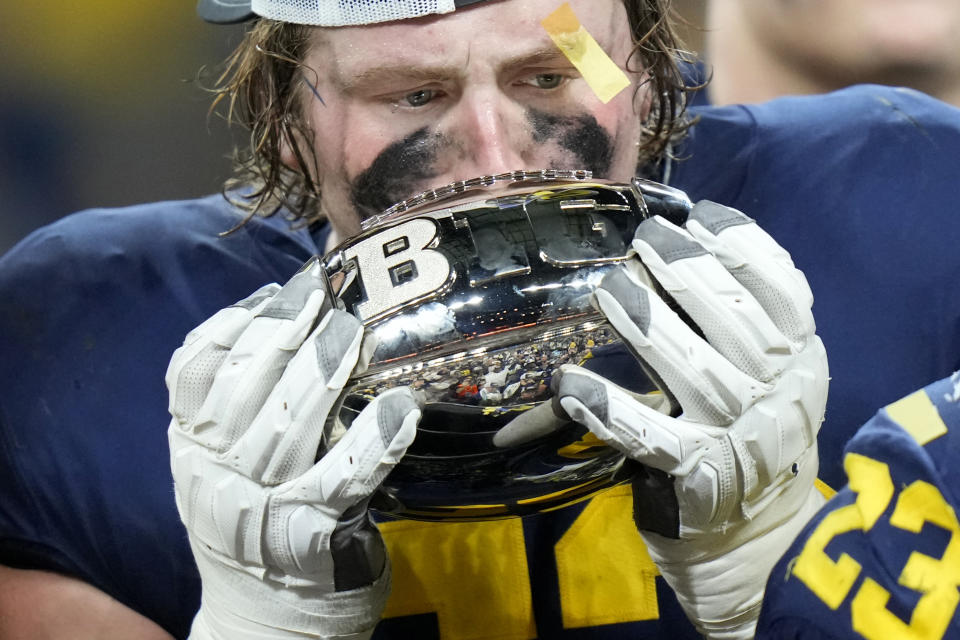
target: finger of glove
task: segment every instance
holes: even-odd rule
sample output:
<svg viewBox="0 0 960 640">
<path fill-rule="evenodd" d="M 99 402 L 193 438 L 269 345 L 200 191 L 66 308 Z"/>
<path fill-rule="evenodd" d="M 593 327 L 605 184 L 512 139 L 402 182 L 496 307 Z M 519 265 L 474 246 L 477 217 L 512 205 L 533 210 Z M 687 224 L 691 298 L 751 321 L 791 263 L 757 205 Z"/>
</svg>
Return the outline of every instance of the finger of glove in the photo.
<svg viewBox="0 0 960 640">
<path fill-rule="evenodd" d="M 227 450 L 247 430 L 289 362 L 309 333 L 324 304 L 324 291 L 320 265 L 315 261 L 310 263 L 293 277 L 262 307 L 237 339 L 228 356 L 217 372 L 207 397 L 195 419 L 192 432 L 204 445 L 221 453 Z"/>
<path fill-rule="evenodd" d="M 372 495 L 386 476 L 402 457 L 413 440 L 421 414 L 423 398 L 406 387 L 389 390 L 377 397 L 360 413 L 340 440 L 303 476 L 283 486 L 284 500 L 311 503 L 322 509 L 335 520 L 351 507 Z"/>
<path fill-rule="evenodd" d="M 655 372 L 659 380 L 681 405 L 684 417 L 692 421 L 713 425 L 728 425 L 765 387 L 736 367 L 688 326 L 669 306 L 634 274 L 623 268 L 607 273 L 594 294 L 595 303 L 617 332 L 644 363 Z"/>
<path fill-rule="evenodd" d="M 563 365 L 555 391 L 561 405 L 571 418 L 587 427 L 594 435 L 631 458 L 647 465 L 677 476 L 687 476 L 701 459 L 701 450 L 723 434 L 723 428 L 712 428 L 669 417 L 638 401 L 628 392 L 593 372 L 571 365 Z"/>
<path fill-rule="evenodd" d="M 559 404 L 558 398 L 554 397 L 550 402 L 542 402 L 520 414 L 508 422 L 495 433 L 492 440 L 494 445 L 500 448 L 515 447 L 556 432 L 569 424 L 571 418 Z M 640 394 L 627 391 L 636 401 L 661 413 L 668 414 L 670 406 L 666 396 L 658 391 Z M 559 381 L 558 377 L 553 381 Z"/>
<path fill-rule="evenodd" d="M 208 395 L 216 373 L 226 359 L 230 349 L 255 316 L 279 288 L 275 283 L 263 287 L 247 298 L 218 312 L 189 333 L 183 345 L 174 352 L 166 372 L 165 379 L 169 394 L 168 409 L 180 429 L 192 423 Z"/>
<path fill-rule="evenodd" d="M 322 439 L 327 418 L 356 364 L 361 350 L 363 327 L 359 320 L 344 311 L 330 310 L 289 363 L 247 431 L 229 452 L 231 463 L 242 473 L 266 485 L 276 485 L 301 475 L 313 466 Z"/>
<path fill-rule="evenodd" d="M 523 412 L 511 420 L 493 435 L 493 444 L 498 447 L 505 448 L 517 446 L 557 431 L 569 422 L 569 418 L 563 411 L 557 412 L 552 402 L 543 402 Z"/>
<path fill-rule="evenodd" d="M 633 245 L 643 263 L 660 284 L 693 319 L 713 346 L 737 367 L 752 377 L 765 382 L 774 378 L 784 367 L 791 354 L 791 345 L 750 292 L 729 273 L 724 266 L 687 232 L 660 218 L 651 218 L 638 225 Z"/>
<path fill-rule="evenodd" d="M 814 333 L 815 327 L 812 311 L 813 296 L 803 273 L 795 267 L 789 253 L 751 219 L 738 211 L 709 201 L 702 201 L 693 207 L 686 226 L 687 230 L 726 267 L 730 274 L 749 290 L 781 332 L 796 343 L 801 344 Z"/>
<path fill-rule="evenodd" d="M 630 393 L 591 372 L 574 367 L 564 367 L 557 389 L 559 402 L 572 417 L 586 426 L 598 437 L 633 459 L 677 477 L 675 488 L 680 509 L 681 533 L 692 524 L 709 522 L 732 511 L 739 499 L 738 466 L 736 456 L 727 438 L 728 430 L 669 417 L 636 400 Z"/>
</svg>

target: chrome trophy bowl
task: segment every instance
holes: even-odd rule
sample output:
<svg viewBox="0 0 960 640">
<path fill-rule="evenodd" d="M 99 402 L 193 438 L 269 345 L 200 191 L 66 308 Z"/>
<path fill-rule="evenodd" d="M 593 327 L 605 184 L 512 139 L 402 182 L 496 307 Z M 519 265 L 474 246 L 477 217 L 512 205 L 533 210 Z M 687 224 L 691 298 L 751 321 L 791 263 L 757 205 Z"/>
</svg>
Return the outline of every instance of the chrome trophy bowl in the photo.
<svg viewBox="0 0 960 640">
<path fill-rule="evenodd" d="M 330 290 L 337 304 L 360 319 L 377 345 L 369 366 L 350 379 L 332 429 L 348 427 L 354 417 L 377 393 L 404 384 L 420 391 L 427 400 L 415 441 L 372 501 L 375 508 L 403 517 L 431 520 L 496 518 L 544 511 L 583 499 L 599 490 L 631 478 L 622 456 L 574 422 L 522 446 L 499 448 L 492 444 L 493 434 L 511 419 L 549 399 L 551 374 L 563 363 L 581 364 L 623 346 L 603 316 L 590 305 L 590 294 L 606 273 L 626 260 L 636 226 L 650 215 L 661 215 L 682 224 L 692 204 L 683 192 L 640 178 L 625 184 L 592 179 L 587 171 L 518 171 L 459 182 L 418 195 L 365 222 L 363 231 L 322 258 Z M 656 387 L 640 373 L 633 390 L 650 391 Z"/>
</svg>

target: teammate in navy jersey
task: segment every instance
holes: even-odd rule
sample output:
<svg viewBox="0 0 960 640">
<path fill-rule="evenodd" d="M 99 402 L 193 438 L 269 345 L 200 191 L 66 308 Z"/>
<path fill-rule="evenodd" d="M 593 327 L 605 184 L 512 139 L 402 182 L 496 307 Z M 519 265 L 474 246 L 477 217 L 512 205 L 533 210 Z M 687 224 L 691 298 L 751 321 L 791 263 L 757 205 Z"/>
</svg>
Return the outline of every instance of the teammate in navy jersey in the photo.
<svg viewBox="0 0 960 640">
<path fill-rule="evenodd" d="M 397 520 L 379 525 L 394 569 L 388 602 L 374 542 L 346 578 L 329 569 L 333 551 L 299 557 L 295 549 L 260 546 L 238 520 L 234 524 L 243 559 L 198 536 L 223 531 L 229 509 L 197 528 L 191 504 L 184 504 L 185 534 L 170 488 L 168 396 L 161 382 L 171 354 L 195 326 L 270 282 L 286 282 L 310 256 L 324 251 L 330 231 L 342 238 L 355 231 L 360 216 L 425 185 L 525 166 L 581 164 L 619 181 L 643 171 L 701 198 L 745 210 L 791 252 L 817 294 L 818 331 L 831 354 L 832 383 L 825 427 L 820 432 L 823 477 L 838 482 L 841 445 L 874 408 L 957 367 L 958 296 L 943 284 L 960 271 L 949 186 L 960 137 L 957 112 L 914 92 L 864 86 L 817 98 L 783 100 L 755 107 L 703 108 L 689 114 L 696 122 L 666 161 L 658 144 L 674 138 L 668 127 L 648 139 L 636 125 L 646 112 L 646 92 L 625 91 L 604 105 L 553 46 L 539 23 L 560 3 L 510 0 L 457 9 L 450 16 L 314 31 L 263 20 L 254 25 L 246 52 L 285 43 L 285 54 L 305 55 L 325 73 L 294 76 L 289 68 L 272 68 L 282 87 L 296 86 L 305 111 L 252 123 L 276 155 L 244 166 L 269 185 L 263 205 L 283 203 L 313 224 L 292 226 L 285 215 L 255 216 L 219 198 L 80 213 L 31 236 L 3 258 L 0 271 L 3 371 L 0 536 L 0 618 L 7 634 L 44 628 L 73 637 L 106 630 L 121 636 L 186 637 L 199 606 L 202 574 L 205 602 L 194 630 L 198 637 L 297 634 L 347 634 L 368 632 L 385 605 L 375 637 L 695 637 L 672 592 L 701 627 L 727 622 L 749 633 L 760 588 L 746 595 L 742 612 L 713 609 L 710 594 L 728 595 L 739 584 L 714 582 L 711 567 L 728 567 L 742 550 L 763 575 L 794 535 L 782 536 L 783 513 L 772 518 L 779 548 L 750 554 L 754 531 L 731 510 L 744 496 L 727 496 L 720 527 L 696 500 L 685 503 L 686 538 L 677 543 L 654 540 L 652 560 L 631 520 L 630 491 L 619 488 L 573 507 L 524 519 L 435 525 Z M 621 21 L 619 2 L 572 6 L 586 29 L 622 69 L 630 52 L 628 23 L 636 37 L 658 21 L 655 2 Z M 429 83 L 363 65 L 438 53 L 469 65 L 464 75 L 435 74 Z M 185 360 L 172 365 L 170 409 L 191 425 L 210 392 L 211 359 L 187 401 L 178 390 Z M 705 207 L 700 240 L 722 246 L 756 226 L 729 211 Z M 692 530 L 706 562 L 679 568 L 707 574 L 693 585 L 678 581 L 670 547 L 690 543 Z M 669 227 L 686 257 L 662 268 L 718 275 L 724 269 Z M 178 490 L 188 485 L 178 459 L 205 467 L 204 445 L 171 429 Z M 403 439 L 418 409 L 400 393 L 392 395 L 389 424 L 369 423 Z M 233 308 L 206 328 L 227 331 L 209 344 L 231 345 L 251 317 Z M 669 97 L 673 83 L 663 49 L 643 61 Z M 361 516 L 341 508 L 323 526 L 368 535 Z M 575 371 L 561 394 L 576 401 L 587 383 L 617 393 L 603 381 Z M 276 288 L 268 288 L 247 304 L 277 321 Z M 795 283 L 765 289 L 782 293 L 803 316 L 804 291 Z M 627 377 L 631 359 L 594 367 L 609 378 Z M 608 304 L 605 308 L 625 328 L 639 320 L 634 310 Z M 600 406 L 568 403 L 594 429 Z M 812 326 L 806 320 L 793 326 L 801 343 L 813 343 Z M 785 265 L 769 244 L 757 245 L 757 257 Z M 255 486 L 216 468 L 225 485 L 242 484 L 257 497 Z M 287 311 L 317 302 L 303 295 L 285 299 Z M 675 106 L 665 99 L 653 109 L 671 122 Z M 772 385 L 796 370 L 792 351 Z M 635 282 L 609 282 L 613 293 L 635 292 Z M 350 319 L 331 319 L 341 330 L 331 335 L 351 335 Z M 333 351 L 348 354 L 351 345 L 325 338 Z M 647 139 L 642 168 L 637 168 L 636 144 Z M 756 321 L 785 327 L 771 311 Z M 330 611 L 353 614 L 327 627 Z M 655 255 L 663 239 L 640 238 Z M 785 511 L 793 528 L 806 510 Z M 284 598 L 303 596 L 297 614 Z M 315 223 L 319 212 L 330 213 L 330 225 Z M 813 478 L 801 473 L 803 499 Z M 816 461 L 804 448 L 804 473 Z M 724 531 L 749 531 L 749 536 L 724 538 Z M 514 59 L 534 51 L 537 64 Z M 657 47 L 669 45 L 667 34 L 658 31 Z M 236 566 L 263 568 L 258 578 Z M 202 484 L 189 495 L 213 496 Z M 758 405 L 747 402 L 733 423 Z M 302 561 L 320 562 L 304 574 Z M 191 344 L 211 339 L 201 330 Z"/>
<path fill-rule="evenodd" d="M 960 432 L 960 373 L 956 373 L 886 406 L 859 430 L 845 449 L 844 465 L 849 483 L 812 519 L 771 574 L 757 638 L 832 640 L 844 638 L 960 638 L 957 610 L 960 575 L 960 526 L 956 514 L 960 476 L 956 463 L 957 439 Z"/>
</svg>

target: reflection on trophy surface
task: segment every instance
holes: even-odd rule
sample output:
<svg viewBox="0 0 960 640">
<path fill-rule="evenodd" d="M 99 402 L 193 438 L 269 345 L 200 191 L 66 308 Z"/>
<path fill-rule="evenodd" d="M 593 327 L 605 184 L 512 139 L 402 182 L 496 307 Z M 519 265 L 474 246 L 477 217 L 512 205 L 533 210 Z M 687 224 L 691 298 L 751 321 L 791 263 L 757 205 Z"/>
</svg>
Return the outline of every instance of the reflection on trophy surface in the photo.
<svg viewBox="0 0 960 640">
<path fill-rule="evenodd" d="M 368 367 L 351 378 L 331 438 L 375 395 L 395 386 L 408 385 L 421 392 L 427 401 L 415 441 L 373 501 L 376 508 L 406 517 L 426 519 L 482 519 L 534 513 L 584 499 L 601 489 L 629 479 L 635 468 L 625 466 L 623 456 L 571 421 L 524 445 L 499 448 L 492 443 L 493 434 L 507 422 L 549 400 L 551 376 L 561 364 L 578 364 L 624 350 L 616 334 L 590 303 L 592 291 L 607 272 L 631 258 L 630 245 L 637 224 L 654 214 L 682 223 L 691 204 L 683 192 L 638 178 L 627 184 L 593 180 L 587 171 L 542 170 L 513 172 L 454 183 L 416 196 L 365 222 L 363 231 L 324 257 L 325 270 L 336 302 L 363 322 L 375 351 Z M 655 385 L 638 368 L 630 390 L 657 393 Z"/>
</svg>

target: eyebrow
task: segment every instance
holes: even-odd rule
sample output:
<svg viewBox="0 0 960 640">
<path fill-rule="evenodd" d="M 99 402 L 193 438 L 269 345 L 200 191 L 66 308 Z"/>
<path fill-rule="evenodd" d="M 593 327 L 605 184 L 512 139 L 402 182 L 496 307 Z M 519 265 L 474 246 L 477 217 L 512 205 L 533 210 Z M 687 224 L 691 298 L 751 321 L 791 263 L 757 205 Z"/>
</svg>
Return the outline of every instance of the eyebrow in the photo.
<svg viewBox="0 0 960 640">
<path fill-rule="evenodd" d="M 375 87 L 387 83 L 392 83 L 408 81 L 417 83 L 421 82 L 444 81 L 458 74 L 459 68 L 447 66 L 429 67 L 412 67 L 405 65 L 386 64 L 369 68 L 351 76 L 339 76 L 337 83 L 341 89 L 348 93 Z"/>
<path fill-rule="evenodd" d="M 338 84 L 343 91 L 352 92 L 376 87 L 385 83 L 408 82 L 442 82 L 464 74 L 461 66 L 445 65 L 414 67 L 407 64 L 384 64 L 365 69 L 351 76 L 338 78 Z M 564 66 L 570 66 L 569 62 L 560 50 L 555 47 L 544 47 L 504 60 L 498 67 L 498 71 L 534 66 L 562 61 Z"/>
</svg>

